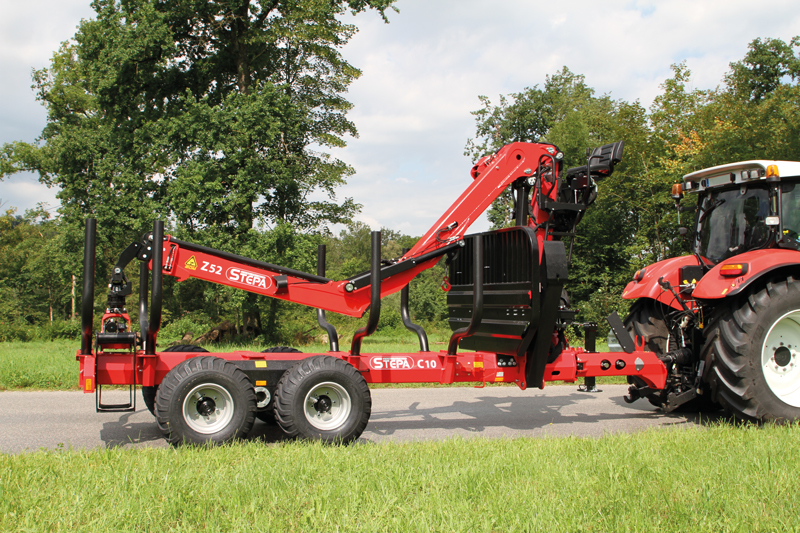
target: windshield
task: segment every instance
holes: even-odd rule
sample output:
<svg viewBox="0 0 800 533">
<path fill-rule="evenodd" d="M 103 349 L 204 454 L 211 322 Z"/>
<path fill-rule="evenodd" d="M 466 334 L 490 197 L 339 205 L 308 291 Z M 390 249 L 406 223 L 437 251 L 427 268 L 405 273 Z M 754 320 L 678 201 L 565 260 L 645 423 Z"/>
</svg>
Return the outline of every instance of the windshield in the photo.
<svg viewBox="0 0 800 533">
<path fill-rule="evenodd" d="M 788 237 L 791 242 L 800 242 L 800 187 L 797 187 L 797 182 L 782 182 L 781 209 L 784 238 Z"/>
<path fill-rule="evenodd" d="M 769 238 L 769 230 L 764 221 L 769 213 L 769 195 L 767 189 L 749 188 L 742 187 L 735 189 L 712 191 L 703 199 L 698 217 L 698 225 L 697 252 L 706 259 L 716 263 L 738 254 L 763 246 Z"/>
</svg>

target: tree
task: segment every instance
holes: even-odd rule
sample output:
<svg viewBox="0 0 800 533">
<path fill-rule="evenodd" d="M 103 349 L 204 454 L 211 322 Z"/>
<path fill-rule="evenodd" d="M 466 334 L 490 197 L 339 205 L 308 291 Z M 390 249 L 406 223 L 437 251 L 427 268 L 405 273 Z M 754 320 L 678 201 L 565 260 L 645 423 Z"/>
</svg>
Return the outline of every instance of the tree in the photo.
<svg viewBox="0 0 800 533">
<path fill-rule="evenodd" d="M 479 96 L 483 108 L 472 113 L 476 118 L 476 136 L 467 143 L 465 154 L 475 159 L 494 152 L 506 144 L 514 142 L 549 142 L 557 145 L 565 153 L 567 166 L 578 166 L 585 163 L 585 148 L 602 137 L 605 124 L 614 104 L 607 96 L 595 97 L 594 92 L 586 83 L 584 76 L 573 73 L 567 67 L 547 78 L 543 90 L 535 86 L 509 96 L 501 96 L 499 105 L 495 105 L 485 96 Z M 510 188 L 493 203 L 487 216 L 495 229 L 513 224 L 513 199 Z"/>
<path fill-rule="evenodd" d="M 154 216 L 170 220 L 173 232 L 204 244 L 276 262 L 291 260 L 295 233 L 316 233 L 328 223 L 346 223 L 359 207 L 350 199 L 336 201 L 335 190 L 353 172 L 351 167 L 319 150 L 345 145 L 344 136 L 358 134 L 354 125 L 345 115 L 352 105 L 341 96 L 361 72 L 344 60 L 339 50 L 357 29 L 339 20 L 342 13 L 376 9 L 383 17 L 395 0 L 223 0 L 211 3 L 198 0 L 155 1 L 151 0 L 94 0 L 96 19 L 82 22 L 73 41 L 63 45 L 48 68 L 34 73 L 38 97 L 48 107 L 48 123 L 38 142 L 4 145 L 0 161 L 2 176 L 22 170 L 37 170 L 45 183 L 59 185 L 64 222 L 78 226 L 86 216 L 96 216 L 100 228 L 113 228 L 116 249 L 146 232 Z M 258 298 L 247 297 L 246 311 L 261 326 Z M 270 304 L 274 316 L 277 302 Z"/>
</svg>

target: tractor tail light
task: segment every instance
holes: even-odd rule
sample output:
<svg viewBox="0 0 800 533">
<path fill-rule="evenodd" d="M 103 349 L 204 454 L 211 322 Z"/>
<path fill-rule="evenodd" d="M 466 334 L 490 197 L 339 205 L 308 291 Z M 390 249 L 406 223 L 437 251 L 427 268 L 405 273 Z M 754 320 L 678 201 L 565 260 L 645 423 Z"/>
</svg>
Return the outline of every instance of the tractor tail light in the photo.
<svg viewBox="0 0 800 533">
<path fill-rule="evenodd" d="M 748 269 L 748 264 L 744 263 L 737 263 L 735 264 L 728 264 L 720 266 L 720 275 L 727 277 L 734 277 L 742 275 L 747 273 Z"/>
<path fill-rule="evenodd" d="M 637 282 L 641 282 L 644 277 L 645 273 L 645 269 L 641 269 L 636 271 L 633 277 L 633 280 Z"/>
</svg>

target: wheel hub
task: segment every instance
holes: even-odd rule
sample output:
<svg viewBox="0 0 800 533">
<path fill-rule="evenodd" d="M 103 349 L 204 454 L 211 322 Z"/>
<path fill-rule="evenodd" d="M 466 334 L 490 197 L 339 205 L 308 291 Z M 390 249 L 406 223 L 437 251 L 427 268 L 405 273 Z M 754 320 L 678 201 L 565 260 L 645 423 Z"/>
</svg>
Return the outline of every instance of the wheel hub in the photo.
<svg viewBox="0 0 800 533">
<path fill-rule="evenodd" d="M 321 395 L 317 400 L 314 405 L 314 407 L 317 411 L 321 413 L 325 413 L 330 412 L 333 403 L 331 399 L 325 395 Z"/>
<path fill-rule="evenodd" d="M 202 416 L 207 417 L 216 412 L 216 404 L 212 398 L 204 397 L 197 402 L 197 409 L 198 413 Z"/>
<path fill-rule="evenodd" d="M 233 418 L 235 408 L 232 396 L 224 386 L 216 383 L 204 383 L 194 387 L 185 398 L 183 402 L 183 419 L 189 428 L 198 433 L 205 435 L 213 434 L 225 428 Z"/>
<path fill-rule="evenodd" d="M 352 401 L 348 392 L 341 384 L 334 382 L 325 382 L 314 386 L 306 395 L 304 412 L 306 420 L 316 429 L 327 431 L 335 431 L 347 422 L 352 410 Z"/>
<path fill-rule="evenodd" d="M 800 407 L 800 349 L 800 310 L 794 310 L 777 319 L 770 328 L 765 338 L 762 350 L 762 370 L 766 383 L 774 394 L 782 401 L 795 407 Z"/>
</svg>

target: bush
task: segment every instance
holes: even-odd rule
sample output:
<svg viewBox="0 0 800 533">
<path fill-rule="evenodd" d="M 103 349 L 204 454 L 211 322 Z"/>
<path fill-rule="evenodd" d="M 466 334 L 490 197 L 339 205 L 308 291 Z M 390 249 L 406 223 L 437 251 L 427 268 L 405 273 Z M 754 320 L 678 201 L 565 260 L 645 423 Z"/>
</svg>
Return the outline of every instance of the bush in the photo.
<svg viewBox="0 0 800 533">
<path fill-rule="evenodd" d="M 74 340 L 79 340 L 81 335 L 81 328 L 79 320 L 73 321 L 62 321 L 46 322 L 41 325 L 21 323 L 0 323 L 0 342 L 19 341 L 50 341 L 59 339 Z"/>
</svg>

